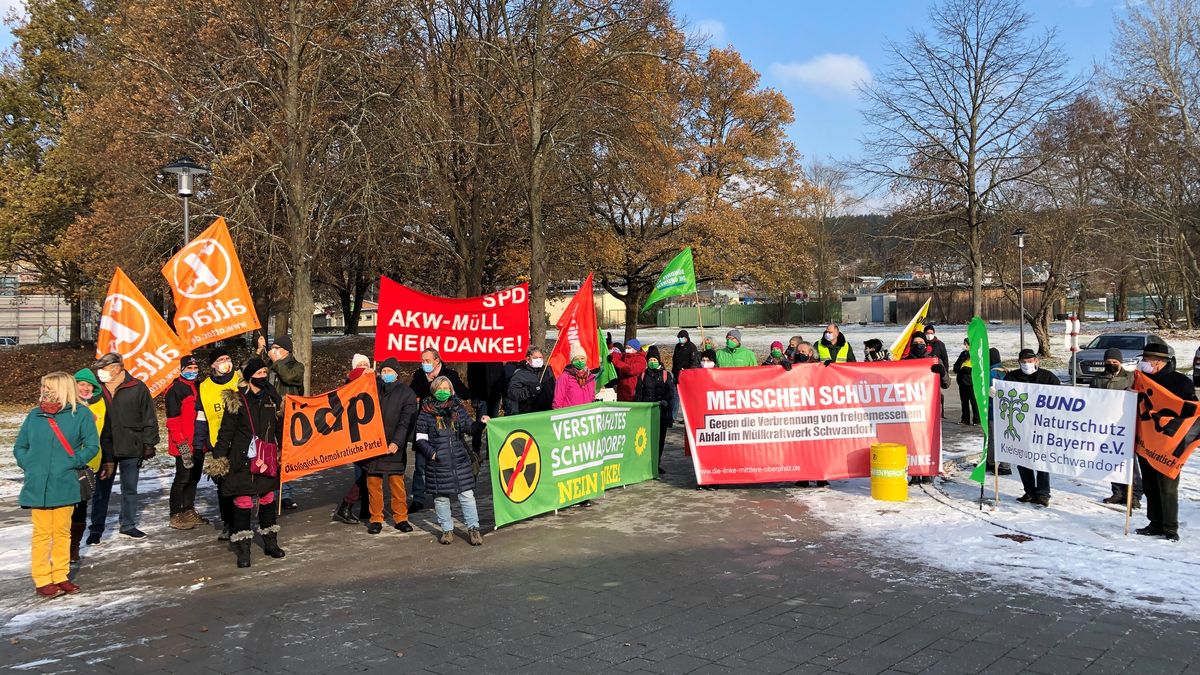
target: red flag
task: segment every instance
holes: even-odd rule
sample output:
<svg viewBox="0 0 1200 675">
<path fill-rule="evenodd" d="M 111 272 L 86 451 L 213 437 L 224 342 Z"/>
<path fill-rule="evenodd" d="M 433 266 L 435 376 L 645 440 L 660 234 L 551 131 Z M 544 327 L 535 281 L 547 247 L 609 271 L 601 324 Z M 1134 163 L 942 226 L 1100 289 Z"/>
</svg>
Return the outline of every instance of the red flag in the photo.
<svg viewBox="0 0 1200 675">
<path fill-rule="evenodd" d="M 575 343 L 581 343 L 587 355 L 587 365 L 590 370 L 601 367 L 601 359 L 598 328 L 595 315 L 592 274 L 589 274 L 557 323 L 558 339 L 550 356 L 549 364 L 556 376 L 561 374 L 570 361 L 571 346 Z"/>
</svg>

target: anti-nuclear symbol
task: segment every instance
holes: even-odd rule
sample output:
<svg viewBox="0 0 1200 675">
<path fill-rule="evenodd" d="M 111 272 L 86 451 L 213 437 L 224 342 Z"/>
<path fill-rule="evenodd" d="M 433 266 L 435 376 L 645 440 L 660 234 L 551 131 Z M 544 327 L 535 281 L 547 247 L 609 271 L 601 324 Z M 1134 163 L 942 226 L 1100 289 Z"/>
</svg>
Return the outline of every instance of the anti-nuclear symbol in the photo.
<svg viewBox="0 0 1200 675">
<path fill-rule="evenodd" d="M 540 477 L 540 452 L 536 442 L 527 431 L 517 430 L 508 435 L 498 453 L 497 460 L 502 487 L 505 496 L 513 503 L 521 503 L 528 499 L 536 490 Z"/>
</svg>

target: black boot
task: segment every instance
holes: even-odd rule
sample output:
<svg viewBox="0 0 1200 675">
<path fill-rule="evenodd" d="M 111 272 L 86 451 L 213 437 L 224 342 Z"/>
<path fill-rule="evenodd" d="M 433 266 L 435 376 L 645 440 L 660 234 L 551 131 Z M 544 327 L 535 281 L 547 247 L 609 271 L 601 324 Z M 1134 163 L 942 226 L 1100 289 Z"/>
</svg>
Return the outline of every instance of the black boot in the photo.
<svg viewBox="0 0 1200 675">
<path fill-rule="evenodd" d="M 350 503 L 343 501 L 338 507 L 332 518 L 335 521 L 351 525 L 360 523 L 360 520 L 354 516 L 352 506 Z"/>
<path fill-rule="evenodd" d="M 245 531 L 234 534 L 234 536 L 243 538 L 233 540 L 233 546 L 236 554 L 237 568 L 249 568 L 251 565 L 251 543 L 253 534 L 252 531 Z"/>
<path fill-rule="evenodd" d="M 273 531 L 263 533 L 263 549 L 265 554 L 276 559 L 285 557 L 285 551 L 279 548 L 277 540 L 278 534 L 278 525 L 275 525 Z"/>
</svg>

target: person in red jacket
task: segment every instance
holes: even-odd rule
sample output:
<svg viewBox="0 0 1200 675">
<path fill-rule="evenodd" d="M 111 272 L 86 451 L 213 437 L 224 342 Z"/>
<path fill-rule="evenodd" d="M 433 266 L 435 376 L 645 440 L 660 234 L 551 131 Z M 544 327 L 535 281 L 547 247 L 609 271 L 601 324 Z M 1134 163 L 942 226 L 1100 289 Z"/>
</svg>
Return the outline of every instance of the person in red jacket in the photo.
<svg viewBox="0 0 1200 675">
<path fill-rule="evenodd" d="M 641 349 L 640 341 L 636 338 L 631 338 L 624 347 L 624 353 L 615 347 L 608 357 L 617 372 L 616 389 L 618 401 L 632 402 L 636 400 L 636 391 L 638 380 L 647 367 L 647 359 L 645 353 Z"/>
<path fill-rule="evenodd" d="M 195 356 L 187 355 L 180 359 L 180 375 L 165 393 L 166 421 L 168 436 L 168 451 L 175 459 L 175 475 L 171 486 L 169 499 L 170 527 L 179 530 L 187 530 L 209 522 L 196 513 L 194 505 L 197 485 L 203 473 L 204 453 L 203 444 L 197 445 L 194 441 L 197 415 L 196 410 L 197 387 L 200 368 Z"/>
</svg>

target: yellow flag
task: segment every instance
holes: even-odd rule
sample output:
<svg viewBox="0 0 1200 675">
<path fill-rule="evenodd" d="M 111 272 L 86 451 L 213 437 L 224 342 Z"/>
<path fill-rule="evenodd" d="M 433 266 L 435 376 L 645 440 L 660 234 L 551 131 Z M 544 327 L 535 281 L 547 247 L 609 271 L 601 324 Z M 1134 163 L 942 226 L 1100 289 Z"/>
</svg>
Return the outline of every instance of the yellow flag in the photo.
<svg viewBox="0 0 1200 675">
<path fill-rule="evenodd" d="M 911 341 L 914 335 L 924 330 L 924 326 L 930 306 L 931 298 L 929 298 L 908 324 L 890 348 L 891 360 L 899 360 L 905 356 L 908 352 Z"/>
</svg>

